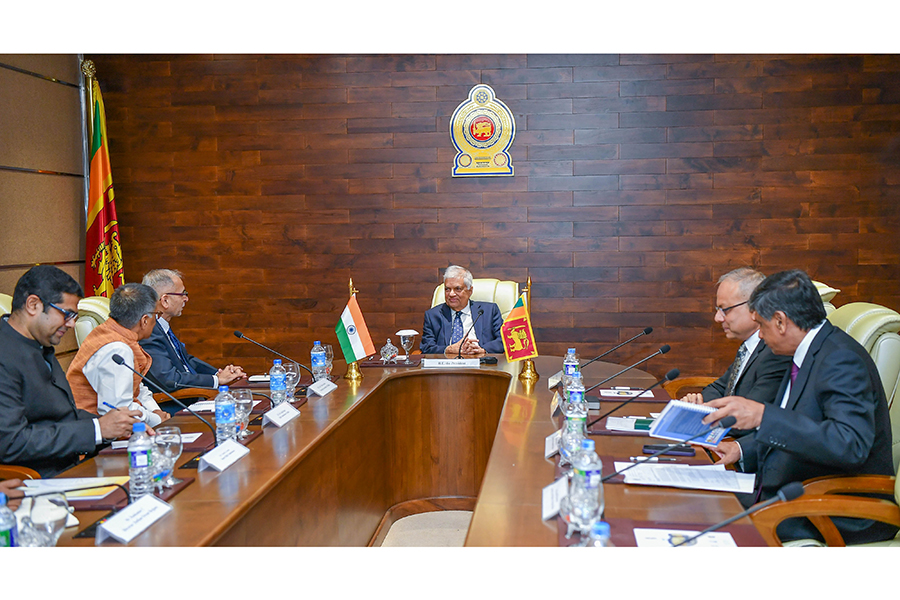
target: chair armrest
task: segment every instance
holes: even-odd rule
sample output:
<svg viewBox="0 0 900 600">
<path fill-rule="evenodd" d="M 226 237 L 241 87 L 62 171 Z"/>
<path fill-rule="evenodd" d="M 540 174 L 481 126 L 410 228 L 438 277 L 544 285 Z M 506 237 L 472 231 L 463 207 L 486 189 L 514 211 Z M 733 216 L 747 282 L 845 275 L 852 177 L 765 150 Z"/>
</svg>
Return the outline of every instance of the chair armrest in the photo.
<svg viewBox="0 0 900 600">
<path fill-rule="evenodd" d="M 663 387 L 672 399 L 676 399 L 683 388 L 691 387 L 704 388 L 716 380 L 714 377 L 696 376 L 682 378 L 664 383 Z"/>
<path fill-rule="evenodd" d="M 807 480 L 803 483 L 805 495 L 846 494 L 861 494 L 868 493 L 893 495 L 896 480 L 894 476 L 880 475 L 850 475 L 846 476 L 825 476 Z"/>
<path fill-rule="evenodd" d="M 202 388 L 183 388 L 170 393 L 173 397 L 180 400 L 190 398 L 199 398 L 213 399 L 218 394 L 217 390 Z M 152 395 L 158 403 L 161 402 L 169 401 L 168 395 L 161 393 L 156 393 Z"/>
<path fill-rule="evenodd" d="M 805 495 L 801 498 L 788 502 L 775 503 L 754 513 L 751 519 L 769 546 L 779 546 L 783 544 L 776 534 L 776 527 L 787 518 L 807 517 L 822 535 L 827 545 L 841 547 L 846 545 L 841 535 L 830 517 L 840 517 L 870 519 L 894 525 L 900 527 L 900 507 L 892 502 L 880 499 L 835 495 Z"/>
<path fill-rule="evenodd" d="M 36 471 L 27 467 L 16 465 L 0 465 L 0 480 L 11 479 L 41 479 L 41 475 Z"/>
</svg>

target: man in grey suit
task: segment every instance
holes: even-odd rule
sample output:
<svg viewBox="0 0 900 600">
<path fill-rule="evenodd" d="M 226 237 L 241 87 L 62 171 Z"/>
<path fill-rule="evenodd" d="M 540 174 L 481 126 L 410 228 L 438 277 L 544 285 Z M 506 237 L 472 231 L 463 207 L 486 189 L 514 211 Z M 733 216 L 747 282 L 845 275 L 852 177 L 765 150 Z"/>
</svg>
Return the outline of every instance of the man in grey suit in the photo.
<svg viewBox="0 0 900 600">
<path fill-rule="evenodd" d="M 699 404 L 726 396 L 736 395 L 762 402 L 771 402 L 791 362 L 789 357 L 776 355 L 759 336 L 759 324 L 753 320 L 748 305 L 752 293 L 766 277 L 758 271 L 745 267 L 736 269 L 721 276 L 718 282 L 716 297 L 715 322 L 720 323 L 727 338 L 741 341 L 735 360 L 722 376 L 702 390 L 700 394 L 687 394 L 683 400 Z"/>
<path fill-rule="evenodd" d="M 709 424 L 730 415 L 738 419 L 735 426 L 756 431 L 733 442 L 723 442 L 715 449 L 723 464 L 740 463 L 744 471 L 756 473 L 754 494 L 738 496 L 745 506 L 772 498 L 783 485 L 823 476 L 870 474 L 894 475 L 891 448 L 891 427 L 884 389 L 875 364 L 862 346 L 847 334 L 829 323 L 818 293 L 806 273 L 795 270 L 773 274 L 757 287 L 750 299 L 750 309 L 760 328 L 760 336 L 776 354 L 793 358 L 791 369 L 784 377 L 773 402 L 761 403 L 735 395 L 710 401 L 708 405 L 718 409 L 703 420 Z M 898 528 L 876 521 L 861 519 L 835 518 L 834 522 L 848 544 L 890 539 Z M 777 533 L 782 541 L 822 537 L 806 518 L 793 518 L 780 523 Z"/>
<path fill-rule="evenodd" d="M 78 300 L 83 294 L 80 285 L 67 274 L 52 265 L 40 265 L 32 268 L 22 276 L 15 287 L 11 314 L 0 321 L 0 463 L 24 466 L 34 469 L 44 477 L 50 477 L 77 463 L 80 455 L 93 453 L 104 441 L 129 435 L 141 412 L 129 410 L 111 411 L 98 418 L 96 414 L 77 409 L 65 374 L 55 356 L 54 348 L 75 322 Z"/>
</svg>

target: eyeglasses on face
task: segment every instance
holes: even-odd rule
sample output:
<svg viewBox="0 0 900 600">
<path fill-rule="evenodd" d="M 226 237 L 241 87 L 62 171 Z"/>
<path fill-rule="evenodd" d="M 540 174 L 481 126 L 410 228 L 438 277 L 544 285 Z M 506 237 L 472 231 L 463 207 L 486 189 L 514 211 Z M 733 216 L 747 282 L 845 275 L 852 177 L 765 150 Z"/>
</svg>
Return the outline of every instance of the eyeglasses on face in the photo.
<svg viewBox="0 0 900 600">
<path fill-rule="evenodd" d="M 725 316 L 733 309 L 746 304 L 750 301 L 748 300 L 728 307 L 722 308 L 717 306 L 715 309 L 715 312 L 721 312 Z"/>
<path fill-rule="evenodd" d="M 59 307 L 52 303 L 46 303 L 51 307 L 62 313 L 64 316 L 64 321 L 66 322 L 75 319 L 79 316 L 77 311 L 66 310 Z"/>
<path fill-rule="evenodd" d="M 169 292 L 171 293 L 166 293 L 163 295 L 179 296 L 184 297 L 188 297 L 189 295 L 188 291 L 184 290 L 183 292 L 179 293 Z"/>
</svg>

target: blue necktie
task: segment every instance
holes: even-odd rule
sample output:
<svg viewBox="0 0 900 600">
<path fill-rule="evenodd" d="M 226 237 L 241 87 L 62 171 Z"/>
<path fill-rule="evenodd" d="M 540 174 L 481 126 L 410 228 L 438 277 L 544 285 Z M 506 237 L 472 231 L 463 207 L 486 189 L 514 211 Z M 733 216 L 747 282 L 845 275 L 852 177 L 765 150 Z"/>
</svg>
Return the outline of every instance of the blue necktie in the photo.
<svg viewBox="0 0 900 600">
<path fill-rule="evenodd" d="M 186 356 L 184 353 L 183 346 L 170 328 L 168 331 L 168 336 L 174 347 L 178 356 L 182 362 L 184 367 L 187 371 L 187 372 L 195 374 L 196 372 L 190 365 L 187 360 Z"/>
<path fill-rule="evenodd" d="M 460 341 L 463 337 L 463 328 L 461 318 L 461 312 L 456 312 L 456 314 L 452 326 L 451 338 L 450 345 L 454 344 Z"/>
</svg>

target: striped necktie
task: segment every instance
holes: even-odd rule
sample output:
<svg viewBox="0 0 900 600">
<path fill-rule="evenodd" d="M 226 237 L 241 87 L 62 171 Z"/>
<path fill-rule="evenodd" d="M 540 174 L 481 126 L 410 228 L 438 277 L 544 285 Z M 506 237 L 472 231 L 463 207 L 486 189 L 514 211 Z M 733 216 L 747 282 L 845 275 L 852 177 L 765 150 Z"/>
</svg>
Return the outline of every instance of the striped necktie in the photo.
<svg viewBox="0 0 900 600">
<path fill-rule="evenodd" d="M 194 374 L 197 372 L 189 365 L 184 350 L 184 346 L 178 339 L 171 328 L 168 331 L 168 336 L 175 349 L 178 356 L 187 372 Z"/>
</svg>

